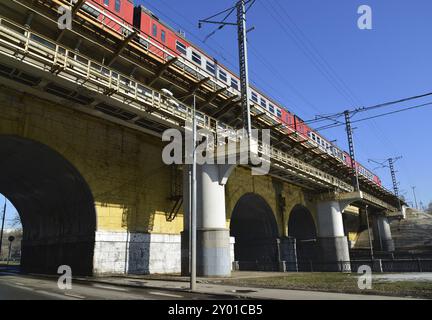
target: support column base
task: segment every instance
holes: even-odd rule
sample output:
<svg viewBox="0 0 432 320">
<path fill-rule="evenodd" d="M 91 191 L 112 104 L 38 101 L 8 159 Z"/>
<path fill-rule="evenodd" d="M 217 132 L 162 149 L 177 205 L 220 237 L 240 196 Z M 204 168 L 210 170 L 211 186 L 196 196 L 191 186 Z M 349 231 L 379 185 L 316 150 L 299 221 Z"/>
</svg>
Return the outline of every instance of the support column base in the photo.
<svg viewBox="0 0 432 320">
<path fill-rule="evenodd" d="M 375 251 L 389 252 L 393 252 L 395 251 L 395 247 L 393 239 L 386 239 L 388 240 L 382 239 L 381 241 L 375 240 L 373 242 L 373 246 Z"/>
<path fill-rule="evenodd" d="M 231 275 L 231 261 L 230 234 L 228 229 L 199 229 L 197 232 L 197 276 L 206 277 L 227 277 Z M 185 231 L 181 233 L 181 265 L 182 275 L 189 275 L 189 231 Z"/>
<path fill-rule="evenodd" d="M 320 271 L 351 272 L 350 258 L 347 236 L 341 237 L 324 237 L 318 238 L 318 243 L 321 253 L 321 265 L 316 268 Z"/>
</svg>

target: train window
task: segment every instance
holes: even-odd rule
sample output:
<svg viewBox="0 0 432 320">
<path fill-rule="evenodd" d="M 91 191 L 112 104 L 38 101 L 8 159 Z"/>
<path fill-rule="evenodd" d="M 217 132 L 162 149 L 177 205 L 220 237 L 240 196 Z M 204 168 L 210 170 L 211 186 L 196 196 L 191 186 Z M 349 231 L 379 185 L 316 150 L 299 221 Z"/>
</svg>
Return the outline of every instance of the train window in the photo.
<svg viewBox="0 0 432 320">
<path fill-rule="evenodd" d="M 258 97 L 256 93 L 252 91 L 251 94 L 251 98 L 254 102 L 258 103 Z"/>
<path fill-rule="evenodd" d="M 153 24 L 152 29 L 152 33 L 154 37 L 157 37 L 157 25 L 155 24 Z"/>
<path fill-rule="evenodd" d="M 267 102 L 262 98 L 261 97 L 260 102 L 261 106 L 265 108 L 267 107 Z"/>
<path fill-rule="evenodd" d="M 186 50 L 186 46 L 182 43 L 178 41 L 176 41 L 176 50 L 181 53 L 185 55 L 186 55 L 187 51 Z"/>
<path fill-rule="evenodd" d="M 206 67 L 207 71 L 213 74 L 214 76 L 215 74 L 215 65 L 212 63 L 208 61 L 206 63 Z"/>
<path fill-rule="evenodd" d="M 231 87 L 237 90 L 239 89 L 238 86 L 238 81 L 236 79 L 232 78 L 231 79 Z"/>
<path fill-rule="evenodd" d="M 274 113 L 275 110 L 273 105 L 271 104 L 269 104 L 269 111 L 272 113 Z"/>
<path fill-rule="evenodd" d="M 202 62 L 201 57 L 199 54 L 193 51 L 192 52 L 192 60 L 196 63 L 200 65 L 201 65 Z"/>
<path fill-rule="evenodd" d="M 105 6 L 109 6 L 109 0 L 104 0 L 104 4 Z"/>
<path fill-rule="evenodd" d="M 121 6 L 121 0 L 115 0 L 115 11 L 120 12 Z"/>
<path fill-rule="evenodd" d="M 163 30 L 161 30 L 161 40 L 164 44 L 166 41 L 166 32 Z"/>
<path fill-rule="evenodd" d="M 161 40 L 164 44 L 166 40 L 166 35 L 165 30 L 161 30 Z"/>
<path fill-rule="evenodd" d="M 227 82 L 227 76 L 226 72 L 222 71 L 224 70 L 219 70 L 219 79 L 224 80 L 222 81 Z"/>
<path fill-rule="evenodd" d="M 277 115 L 280 119 L 282 117 L 282 113 L 280 109 L 277 109 L 276 112 Z"/>
</svg>

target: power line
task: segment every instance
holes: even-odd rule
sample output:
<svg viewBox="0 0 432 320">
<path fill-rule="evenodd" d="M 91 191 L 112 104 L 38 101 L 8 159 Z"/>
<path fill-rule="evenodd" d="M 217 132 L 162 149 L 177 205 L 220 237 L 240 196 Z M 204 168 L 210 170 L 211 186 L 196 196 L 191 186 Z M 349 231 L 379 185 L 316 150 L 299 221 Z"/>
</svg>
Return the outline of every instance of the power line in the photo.
<svg viewBox="0 0 432 320">
<path fill-rule="evenodd" d="M 288 86 L 289 86 L 294 93 L 302 100 L 304 101 L 307 106 L 319 112 L 319 109 L 304 96 L 286 77 L 263 56 L 261 55 L 254 45 L 250 44 L 249 45 L 252 53 L 254 57 L 256 57 L 261 63 L 264 66 L 274 75 L 275 75 Z"/>
<path fill-rule="evenodd" d="M 321 61 L 328 70 L 330 75 L 341 84 L 341 86 L 351 99 L 353 101 L 359 102 L 360 100 L 358 98 L 348 86 L 344 80 L 342 79 L 319 51 L 316 47 L 305 34 L 302 30 L 288 13 L 284 6 L 279 3 L 280 2 L 275 1 L 275 4 L 278 6 L 294 27 L 295 28 L 290 28 L 293 33 L 299 34 L 298 38 L 307 46 L 308 45 L 311 50 L 311 52 L 316 54 L 316 55 Z"/>
<path fill-rule="evenodd" d="M 290 30 L 290 26 L 286 22 L 285 17 L 281 14 L 277 8 L 275 8 L 271 2 L 266 2 L 268 3 L 261 2 L 264 8 L 271 16 L 280 26 L 281 30 L 292 39 L 297 46 L 303 53 L 312 63 L 318 71 L 338 93 L 348 101 L 355 104 L 355 101 L 347 94 L 344 91 L 334 78 L 335 78 L 323 65 L 323 64 L 309 48 L 302 39 L 298 36 L 296 32 Z M 269 7 L 266 6 L 269 5 Z"/>
<path fill-rule="evenodd" d="M 394 105 L 404 102 L 410 101 L 426 97 L 432 95 L 432 91 L 424 94 L 413 96 L 406 98 L 401 99 L 383 103 L 367 107 L 363 107 L 354 109 L 349 112 L 352 114 L 357 114 L 355 113 L 365 112 L 377 109 Z M 329 120 L 334 121 L 338 118 L 343 116 L 345 112 L 339 112 L 339 113 L 323 115 L 318 115 L 313 119 L 305 121 L 306 124 L 310 124 L 324 121 Z"/>
<path fill-rule="evenodd" d="M 181 29 L 186 31 L 195 39 L 202 44 L 216 55 L 220 57 L 235 71 L 238 67 L 233 62 L 232 60 L 228 60 L 223 54 L 228 54 L 231 59 L 236 59 L 233 55 L 226 50 L 221 44 L 213 39 L 211 43 L 216 46 L 222 51 L 217 50 L 207 42 L 204 42 L 199 36 L 192 32 L 187 28 L 180 24 L 176 21 L 168 16 L 152 5 L 147 5 L 154 11 L 174 24 Z M 250 80 L 253 85 L 260 88 L 259 90 L 265 93 L 269 96 L 274 96 L 278 100 L 282 102 L 284 99 L 280 98 L 283 94 L 271 84 L 265 80 L 252 69 L 250 71 L 253 76 L 257 79 L 259 79 L 259 81 L 252 79 Z M 159 2 L 177 15 L 182 18 L 190 25 L 195 27 L 195 23 L 189 18 L 184 15 L 179 11 L 172 7 L 162 0 Z M 271 94 L 266 93 L 267 91 L 265 87 L 271 88 Z M 253 52 L 251 53 L 255 56 Z"/>
<path fill-rule="evenodd" d="M 359 108 L 354 111 L 359 112 L 368 111 L 372 110 L 388 106 L 401 103 L 422 98 L 432 95 L 432 92 L 428 92 L 430 93 L 427 93 L 419 95 L 406 98 L 389 102 L 375 105 L 374 106 L 366 107 Z"/>
<path fill-rule="evenodd" d="M 430 103 L 426 103 L 398 110 L 381 114 L 364 118 L 358 120 L 352 121 L 352 123 L 356 123 L 378 118 L 386 116 L 403 112 L 423 107 L 432 105 L 432 102 L 428 102 Z M 331 125 L 323 126 L 315 129 L 315 130 L 320 131 L 326 130 L 328 129 L 342 126 L 343 124 L 333 124 Z"/>
</svg>

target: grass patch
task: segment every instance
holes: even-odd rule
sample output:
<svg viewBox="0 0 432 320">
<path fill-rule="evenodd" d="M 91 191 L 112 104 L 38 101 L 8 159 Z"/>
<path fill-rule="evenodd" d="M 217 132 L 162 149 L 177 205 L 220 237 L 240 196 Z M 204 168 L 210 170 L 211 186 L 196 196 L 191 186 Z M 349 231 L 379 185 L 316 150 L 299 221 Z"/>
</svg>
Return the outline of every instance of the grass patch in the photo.
<svg viewBox="0 0 432 320">
<path fill-rule="evenodd" d="M 277 276 L 253 278 L 231 279 L 222 280 L 222 283 L 232 285 L 268 288 L 319 291 L 343 293 L 368 294 L 404 297 L 415 297 L 432 299 L 432 282 L 428 281 L 404 281 L 392 282 L 379 279 L 374 279 L 372 283 L 372 289 L 368 290 L 360 290 L 358 287 L 358 278 L 357 274 L 332 273 L 295 273 L 284 276 Z"/>
</svg>

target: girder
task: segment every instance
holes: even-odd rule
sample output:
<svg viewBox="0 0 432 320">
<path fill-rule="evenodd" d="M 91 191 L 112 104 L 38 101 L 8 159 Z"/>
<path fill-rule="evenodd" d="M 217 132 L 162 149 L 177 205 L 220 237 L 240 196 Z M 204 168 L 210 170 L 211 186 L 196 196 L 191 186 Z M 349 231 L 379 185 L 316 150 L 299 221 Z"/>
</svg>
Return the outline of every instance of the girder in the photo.
<svg viewBox="0 0 432 320">
<path fill-rule="evenodd" d="M 0 22 L 0 54 L 7 67 L 13 67 L 14 72 L 6 73 L 2 71 L 2 75 L 8 78 L 1 81 L 21 87 L 27 86 L 32 94 L 41 93 L 45 97 L 59 96 L 62 87 L 68 90 L 62 97 L 81 110 L 97 115 L 103 113 L 103 117 L 146 132 L 154 131 L 160 134 L 165 128 L 174 127 L 181 128 L 190 113 L 190 108 L 179 101 L 174 104 L 158 90 L 151 87 L 158 78 L 184 93 L 178 97 L 187 98 L 194 94 L 199 94 L 204 106 L 213 105 L 216 111 L 211 116 L 202 113 L 203 122 L 198 125 L 213 131 L 220 126 L 235 131 L 219 120 L 228 112 L 235 112 L 234 122 L 238 122 L 242 110 L 239 106 L 238 96 L 234 94 L 227 88 L 219 87 L 212 79 L 201 76 L 194 77 L 186 72 L 185 62 L 174 59 L 166 61 L 157 61 L 149 52 L 141 58 L 141 63 L 133 62 L 129 57 L 137 48 L 136 35 L 123 38 L 124 42 L 120 47 L 107 48 L 107 51 L 116 56 L 118 63 L 125 63 L 131 68 L 139 68 L 140 72 L 134 72 L 133 78 L 79 53 L 69 56 L 71 49 L 51 39 L 46 38 L 47 42 L 56 44 L 51 48 L 31 38 L 32 30 L 1 17 Z M 256 109 L 253 112 L 254 125 L 258 128 L 271 128 L 273 139 L 277 142 L 269 149 L 261 144 L 259 152 L 269 152 L 271 159 L 271 170 L 270 174 L 312 190 L 337 190 L 347 192 L 353 191 L 346 174 L 350 172 L 347 167 L 321 151 L 307 139 L 291 128 L 282 126 L 274 119 Z M 392 194 L 384 189 L 372 184 L 368 180 L 361 179 L 361 184 L 365 191 L 375 193 L 379 197 L 369 194 L 371 202 L 387 201 L 396 204 L 396 200 Z M 316 166 L 299 159 L 292 150 L 297 146 L 315 158 Z M 329 163 L 336 168 L 343 169 L 336 175 L 336 170 L 322 170 L 329 167 Z M 141 78 L 140 73 L 147 73 L 149 81 L 137 81 Z M 279 145 L 287 146 L 288 152 L 278 149 Z M 59 87 L 55 89 L 50 83 L 56 83 Z M 87 47 L 92 42 L 86 42 Z M 78 9 L 77 16 L 81 13 Z"/>
</svg>

